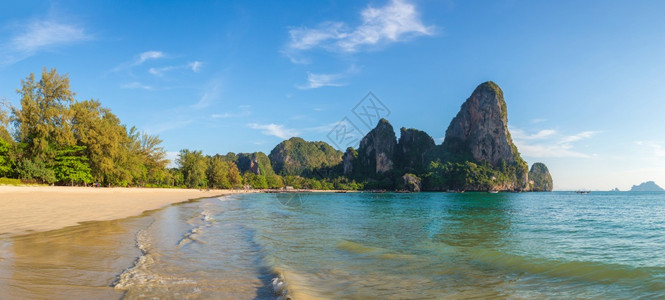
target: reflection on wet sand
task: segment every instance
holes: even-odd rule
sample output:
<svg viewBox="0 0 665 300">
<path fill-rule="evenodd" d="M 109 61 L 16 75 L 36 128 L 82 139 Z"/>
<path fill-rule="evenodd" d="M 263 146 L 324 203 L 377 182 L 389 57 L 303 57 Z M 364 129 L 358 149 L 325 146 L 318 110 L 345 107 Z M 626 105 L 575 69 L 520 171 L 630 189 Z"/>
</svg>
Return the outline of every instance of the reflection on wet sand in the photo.
<svg viewBox="0 0 665 300">
<path fill-rule="evenodd" d="M 115 277 L 131 264 L 140 253 L 135 246 L 134 239 L 136 231 L 153 221 L 148 217 L 144 216 L 119 220 L 94 222 L 51 231 L 29 234 L 1 240 L 0 265 L 0 288 L 3 292 L 3 299 L 69 299 L 73 297 L 85 299 L 121 298 L 122 292 L 110 286 Z"/>
</svg>

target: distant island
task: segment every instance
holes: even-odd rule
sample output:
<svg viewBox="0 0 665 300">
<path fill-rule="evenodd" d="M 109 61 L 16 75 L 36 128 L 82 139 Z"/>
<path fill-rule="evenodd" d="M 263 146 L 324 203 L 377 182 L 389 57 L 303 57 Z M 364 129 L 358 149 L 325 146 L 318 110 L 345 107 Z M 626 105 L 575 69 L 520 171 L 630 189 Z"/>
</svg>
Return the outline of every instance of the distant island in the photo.
<svg viewBox="0 0 665 300">
<path fill-rule="evenodd" d="M 664 189 L 659 186 L 653 181 L 648 181 L 642 183 L 638 185 L 633 185 L 631 189 L 629 190 L 632 192 L 660 192 L 665 191 Z"/>
<path fill-rule="evenodd" d="M 158 136 L 146 134 L 124 124 L 97 100 L 77 101 L 69 87 L 69 77 L 44 69 L 40 81 L 32 73 L 22 82 L 20 107 L 13 107 L 7 112 L 0 110 L 0 178 L 0 182 L 21 182 L 66 185 L 88 185 L 162 187 L 279 189 L 283 188 L 329 190 L 455 191 L 552 191 L 553 181 L 547 167 L 541 163 L 535 163 L 529 168 L 513 142 L 507 126 L 507 108 L 502 91 L 496 83 L 490 81 L 480 84 L 462 105 L 460 110 L 448 125 L 443 143 L 437 145 L 429 134 L 417 129 L 400 128 L 399 140 L 389 120 L 379 119 L 375 128 L 362 138 L 357 149 L 349 147 L 344 153 L 321 141 L 313 142 L 294 137 L 281 142 L 267 156 L 264 152 L 203 155 L 201 151 L 182 149 L 176 161 L 178 168 L 167 168 L 166 153 Z"/>
</svg>

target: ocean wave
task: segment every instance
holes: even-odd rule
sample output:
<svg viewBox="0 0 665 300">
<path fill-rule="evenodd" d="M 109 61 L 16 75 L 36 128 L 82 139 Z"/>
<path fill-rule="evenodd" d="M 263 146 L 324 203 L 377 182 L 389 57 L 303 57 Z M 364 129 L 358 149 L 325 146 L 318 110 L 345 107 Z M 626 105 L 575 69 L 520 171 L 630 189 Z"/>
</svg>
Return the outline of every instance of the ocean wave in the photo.
<svg viewBox="0 0 665 300">
<path fill-rule="evenodd" d="M 196 296 L 200 291 L 196 285 L 196 281 L 186 278 L 164 274 L 153 271 L 153 267 L 159 263 L 159 253 L 154 253 L 153 242 L 150 236 L 150 230 L 154 223 L 154 220 L 146 229 L 142 229 L 137 232 L 135 240 L 137 248 L 140 250 L 141 254 L 134 263 L 132 267 L 125 269 L 116 279 L 111 286 L 117 289 L 124 290 L 126 293 L 130 291 L 136 291 L 137 296 L 141 297 L 151 295 L 162 295 L 167 294 L 171 287 L 178 286 L 182 292 L 184 286 L 190 286 L 186 289 L 188 297 Z"/>
<path fill-rule="evenodd" d="M 610 284 L 622 284 L 628 286 L 646 286 L 650 290 L 665 291 L 665 281 L 657 275 L 665 273 L 665 268 L 659 267 L 635 267 L 626 265 L 589 261 L 561 261 L 536 257 L 529 257 L 507 253 L 487 248 L 472 248 L 467 252 L 472 260 L 494 268 L 508 271 L 562 278 L 565 278 Z"/>
</svg>

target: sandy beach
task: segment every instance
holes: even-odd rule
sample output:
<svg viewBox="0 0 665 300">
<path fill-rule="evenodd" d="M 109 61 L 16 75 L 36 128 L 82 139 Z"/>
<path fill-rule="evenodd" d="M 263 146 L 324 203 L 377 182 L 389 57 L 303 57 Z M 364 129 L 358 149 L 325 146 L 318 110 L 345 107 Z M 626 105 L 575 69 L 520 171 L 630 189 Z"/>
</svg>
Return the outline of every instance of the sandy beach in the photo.
<svg viewBox="0 0 665 300">
<path fill-rule="evenodd" d="M 136 188 L 102 188 L 80 187 L 26 186 L 0 186 L 0 236 L 15 235 L 57 229 L 78 224 L 82 222 L 111 220 L 140 215 L 143 211 L 158 209 L 166 205 L 194 199 L 232 194 L 252 192 L 243 190 L 216 190 L 202 191 L 194 189 L 158 189 Z"/>
</svg>

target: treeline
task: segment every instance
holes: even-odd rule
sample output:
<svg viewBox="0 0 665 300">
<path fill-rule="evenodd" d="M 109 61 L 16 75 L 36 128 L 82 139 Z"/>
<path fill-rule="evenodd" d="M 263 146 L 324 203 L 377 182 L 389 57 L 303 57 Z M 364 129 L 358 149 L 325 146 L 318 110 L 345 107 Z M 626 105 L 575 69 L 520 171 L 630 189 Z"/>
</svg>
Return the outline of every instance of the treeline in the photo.
<svg viewBox="0 0 665 300">
<path fill-rule="evenodd" d="M 21 87 L 16 91 L 20 97 L 20 106 L 16 107 L 4 101 L 0 107 L 0 178 L 20 179 L 24 183 L 33 183 L 67 185 L 87 185 L 95 183 L 105 186 L 178 187 L 201 188 L 254 188 L 258 189 L 292 187 L 296 189 L 359 189 L 363 186 L 343 177 L 319 176 L 315 174 L 278 174 L 273 170 L 270 158 L 262 152 L 206 156 L 201 151 L 181 150 L 175 162 L 177 168 L 168 168 L 169 163 L 160 137 L 145 133 L 121 123 L 120 119 L 97 100 L 77 101 L 71 89 L 68 75 L 59 75 L 55 69 L 48 70 L 44 69 L 39 80 L 33 73 L 21 81 Z"/>
<path fill-rule="evenodd" d="M 20 97 L 20 106 L 16 107 L 4 102 L 5 109 L 0 112 L 0 177 L 18 178 L 25 182 L 38 183 L 79 185 L 97 183 L 110 186 L 147 185 L 169 185 L 177 175 L 174 171 L 165 169 L 168 162 L 159 137 L 140 132 L 134 127 L 128 128 L 107 108 L 102 107 L 99 101 L 94 100 L 76 101 L 70 87 L 68 75 L 59 75 L 55 69 L 48 71 L 44 69 L 39 80 L 32 73 L 21 82 L 21 88 L 16 91 Z"/>
<path fill-rule="evenodd" d="M 270 159 L 263 152 L 247 153 L 237 153 L 230 152 L 225 155 L 204 156 L 201 151 L 191 151 L 186 149 L 180 151 L 177 161 L 181 177 L 177 178 L 173 185 L 201 188 L 219 188 L 223 189 L 234 188 L 275 189 L 290 187 L 295 189 L 340 190 L 353 190 L 362 189 L 361 185 L 342 176 L 332 178 L 328 176 L 317 176 L 313 174 L 309 176 L 289 175 L 282 176 L 275 173 L 272 167 Z"/>
</svg>

